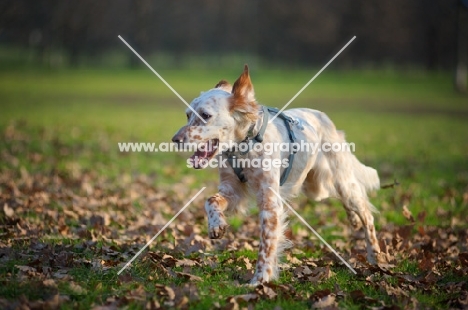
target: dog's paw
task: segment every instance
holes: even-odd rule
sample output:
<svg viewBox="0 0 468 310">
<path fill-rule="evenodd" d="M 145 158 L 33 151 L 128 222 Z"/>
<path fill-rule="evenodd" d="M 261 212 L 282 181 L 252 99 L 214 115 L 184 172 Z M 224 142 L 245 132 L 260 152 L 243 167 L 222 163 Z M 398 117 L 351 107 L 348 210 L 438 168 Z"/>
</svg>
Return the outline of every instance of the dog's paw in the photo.
<svg viewBox="0 0 468 310">
<path fill-rule="evenodd" d="M 255 274 L 253 278 L 252 278 L 248 284 L 248 286 L 253 287 L 257 287 L 257 286 L 262 284 L 263 283 L 268 282 L 268 280 L 263 278 L 264 277 L 257 275 L 259 274 Z"/>
<path fill-rule="evenodd" d="M 228 226 L 227 224 L 223 224 L 219 226 L 217 226 L 209 227 L 209 237 L 212 239 L 219 239 L 223 237 L 225 233 Z"/>
<path fill-rule="evenodd" d="M 212 239 L 219 239 L 223 237 L 225 233 L 228 226 L 228 225 L 223 214 L 221 213 L 212 213 L 213 216 L 209 216 L 208 219 L 208 229 L 209 237 Z"/>
</svg>

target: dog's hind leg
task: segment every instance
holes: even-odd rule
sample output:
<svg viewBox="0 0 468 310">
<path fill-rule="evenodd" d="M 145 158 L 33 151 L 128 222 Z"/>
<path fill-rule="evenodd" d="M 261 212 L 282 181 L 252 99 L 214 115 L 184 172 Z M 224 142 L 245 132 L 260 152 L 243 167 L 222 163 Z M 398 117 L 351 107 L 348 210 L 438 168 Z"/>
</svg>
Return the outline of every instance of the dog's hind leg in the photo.
<svg viewBox="0 0 468 310">
<path fill-rule="evenodd" d="M 303 190 L 305 195 L 310 199 L 317 201 L 330 196 L 329 192 L 326 186 L 322 186 L 332 183 L 332 175 L 330 172 L 321 170 L 323 171 L 320 175 L 317 170 L 310 170 L 303 184 Z M 346 213 L 351 225 L 354 230 L 359 230 L 362 226 L 361 220 L 356 212 L 352 211 L 352 209 L 345 206 Z"/>
<path fill-rule="evenodd" d="M 352 228 L 356 231 L 360 230 L 362 227 L 362 222 L 360 218 L 357 213 L 353 211 L 345 206 L 345 211 L 346 209 L 347 216 Z"/>
<path fill-rule="evenodd" d="M 336 189 L 350 219 L 352 224 L 355 228 L 359 227 L 358 220 L 359 219 L 364 229 L 367 253 L 367 261 L 372 264 L 377 264 L 377 254 L 380 253 L 380 249 L 376 234 L 372 212 L 374 208 L 367 198 L 367 195 L 363 195 L 358 184 L 351 182 L 344 184 L 338 184 Z"/>
</svg>

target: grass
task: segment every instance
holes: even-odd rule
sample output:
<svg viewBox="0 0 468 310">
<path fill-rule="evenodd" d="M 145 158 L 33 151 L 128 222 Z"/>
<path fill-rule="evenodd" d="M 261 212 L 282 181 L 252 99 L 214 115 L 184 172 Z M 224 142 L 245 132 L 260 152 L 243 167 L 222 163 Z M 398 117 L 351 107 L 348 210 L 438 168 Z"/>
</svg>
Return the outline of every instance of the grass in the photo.
<svg viewBox="0 0 468 310">
<path fill-rule="evenodd" d="M 150 175 L 149 185 L 174 196 L 180 186 L 197 190 L 205 183 L 214 192 L 217 178 L 215 170 L 193 171 L 185 167 L 186 154 L 148 153 L 119 154 L 116 143 L 125 141 L 160 142 L 169 141 L 175 131 L 184 124 L 184 105 L 148 70 L 87 70 L 35 71 L 0 71 L 0 131 L 6 136 L 12 126 L 22 134 L 0 141 L 0 149 L 3 153 L 0 172 L 12 172 L 14 182 L 26 173 L 30 175 L 58 173 L 64 175 L 92 175 L 107 180 L 99 186 L 103 196 L 119 193 L 125 198 L 125 179 L 138 183 L 138 176 Z M 465 225 L 468 176 L 468 145 L 466 141 L 468 109 L 467 98 L 453 93 L 450 75 L 445 73 L 365 71 L 334 72 L 326 71 L 290 105 L 319 109 L 327 113 L 339 128 L 346 131 L 348 141 L 355 143 L 358 158 L 377 169 L 384 183 L 397 179 L 401 185 L 393 190 L 381 191 L 371 198 L 381 213 L 375 217 L 378 229 L 390 223 L 397 225 L 408 224 L 401 211 L 404 204 L 415 214 L 426 213 L 424 225 L 441 227 Z M 130 272 L 133 281 L 120 283 L 116 267 L 96 271 L 87 263 L 67 269 L 67 274 L 88 293 L 76 294 L 66 281 L 60 282 L 56 289 L 60 294 L 69 296 L 69 300 L 61 304 L 63 308 L 84 308 L 107 303 L 112 296 L 125 296 L 142 285 L 148 296 L 159 296 L 155 283 L 170 285 L 174 279 L 163 277 L 150 261 L 144 259 L 134 264 Z M 109 240 L 98 238 L 96 245 L 83 247 L 83 238 L 49 239 L 58 236 L 59 222 L 33 238 L 23 241 L 14 235 L 2 235 L 2 247 L 12 250 L 0 268 L 1 296 L 12 302 L 24 294 L 29 300 L 42 300 L 49 292 L 39 292 L 37 288 L 42 286 L 33 280 L 20 281 L 11 276 L 19 272 L 14 266 L 31 263 L 27 255 L 34 240 L 56 247 L 72 245 L 69 251 L 74 255 L 92 262 L 102 246 L 112 244 Z M 202 309 L 213 307 L 214 301 L 224 305 L 228 296 L 248 293 L 252 289 L 236 285 L 238 261 L 213 268 L 207 266 L 193 267 L 191 273 L 203 279 L 196 285 L 201 295 L 191 308 Z M 316 72 L 270 70 L 251 73 L 259 102 L 281 108 Z M 282 273 L 278 283 L 291 283 L 299 295 L 308 296 L 325 289 L 333 291 L 338 287 L 345 292 L 361 290 L 369 297 L 389 304 L 406 305 L 359 279 L 355 279 L 344 267 L 334 266 L 332 277 L 315 284 L 297 282 L 291 270 Z M 221 79 L 235 80 L 240 70 L 226 71 L 167 71 L 159 72 L 187 100 L 212 87 Z M 300 213 L 328 240 L 336 240 L 337 227 L 327 226 L 323 219 L 336 217 L 345 222 L 344 212 L 335 200 L 323 205 L 308 203 Z M 292 299 L 282 295 L 276 300 L 260 299 L 255 308 L 273 308 L 278 305 L 286 309 L 302 309 L 310 306 L 310 301 Z M 423 306 L 441 307 L 450 294 L 444 291 L 432 291 L 430 295 L 418 289 L 413 295 Z M 243 249 L 233 253 L 223 251 L 213 252 L 219 262 L 234 257 L 256 258 L 255 250 Z M 396 272 L 421 274 L 417 261 L 403 260 L 395 268 Z M 52 197 L 44 210 L 75 210 L 68 202 Z M 135 198 L 131 206 L 133 214 L 130 222 L 142 217 L 148 205 Z M 23 214 L 32 225 L 39 225 L 44 218 L 32 208 Z M 347 296 L 338 302 L 341 308 L 360 308 L 363 304 Z M 68 220 L 63 224 L 77 230 L 86 224 L 80 217 Z M 243 217 L 234 217 L 231 228 L 236 232 L 243 229 Z M 317 248 L 315 252 L 304 251 L 303 258 L 323 257 L 323 252 Z M 140 299 L 130 299 L 128 305 L 130 309 L 143 307 Z M 380 276 L 380 280 L 395 285 L 396 278 Z M 446 282 L 461 280 L 458 275 L 446 275 Z M 293 232 L 304 228 L 293 219 Z M 9 187 L 2 184 L 0 194 L 8 195 Z M 170 230 L 159 238 L 171 241 Z M 118 252 L 128 250 L 116 244 Z M 317 211 L 324 212 L 320 217 L 314 216 Z M 180 266 L 173 271 L 183 271 Z M 181 207 L 174 204 L 174 211 Z"/>
</svg>

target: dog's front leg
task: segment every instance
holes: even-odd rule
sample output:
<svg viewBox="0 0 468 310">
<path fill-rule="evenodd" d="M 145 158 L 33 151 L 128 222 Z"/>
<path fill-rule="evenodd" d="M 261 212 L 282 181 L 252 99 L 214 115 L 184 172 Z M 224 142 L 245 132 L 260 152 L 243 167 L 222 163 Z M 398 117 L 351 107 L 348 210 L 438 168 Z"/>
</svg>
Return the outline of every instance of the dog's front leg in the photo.
<svg viewBox="0 0 468 310">
<path fill-rule="evenodd" d="M 255 285 L 276 279 L 278 275 L 278 255 L 284 245 L 285 240 L 283 230 L 285 214 L 284 216 L 282 203 L 270 188 L 269 186 L 262 186 L 258 195 L 260 210 L 260 241 L 258 257 L 255 274 L 250 284 Z M 275 187 L 272 188 L 277 191 Z"/>
<path fill-rule="evenodd" d="M 219 239 L 224 235 L 226 227 L 228 226 L 223 212 L 226 208 L 228 204 L 227 198 L 223 197 L 222 193 L 217 193 L 209 198 L 205 203 L 205 210 L 207 215 L 208 221 L 209 237 L 212 239 Z"/>
<path fill-rule="evenodd" d="M 230 167 L 219 167 L 220 180 L 220 184 L 218 188 L 219 192 L 208 199 L 205 203 L 205 209 L 208 220 L 209 237 L 213 239 L 218 239 L 223 236 L 228 225 L 223 211 L 237 211 L 242 210 L 245 206 L 246 201 L 245 188 L 244 184 L 240 182 L 238 178 Z"/>
</svg>

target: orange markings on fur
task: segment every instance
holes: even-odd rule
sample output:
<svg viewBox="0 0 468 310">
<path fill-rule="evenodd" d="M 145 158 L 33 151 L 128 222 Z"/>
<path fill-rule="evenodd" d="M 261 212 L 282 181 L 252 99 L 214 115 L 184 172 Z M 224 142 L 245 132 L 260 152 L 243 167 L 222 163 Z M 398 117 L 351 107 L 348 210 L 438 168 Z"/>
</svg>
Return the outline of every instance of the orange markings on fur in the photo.
<svg viewBox="0 0 468 310">
<path fill-rule="evenodd" d="M 230 93 L 232 92 L 232 85 L 227 81 L 223 79 L 224 80 L 219 81 L 214 88 L 218 88 Z"/>
<path fill-rule="evenodd" d="M 253 122 L 257 120 L 258 116 L 258 106 L 255 100 L 254 95 L 254 91 L 249 74 L 248 66 L 245 64 L 244 71 L 236 81 L 233 86 L 232 91 L 232 96 L 230 100 L 230 113 L 236 112 L 241 113 L 246 121 Z"/>
<path fill-rule="evenodd" d="M 276 232 L 278 225 L 278 218 L 277 214 L 273 211 L 270 217 L 271 218 L 265 219 L 265 217 L 262 221 L 262 227 L 261 231 L 262 238 L 262 242 L 264 242 L 266 246 L 265 247 L 266 257 L 270 258 L 274 258 L 276 254 L 276 245 L 274 242 L 271 244 L 265 241 L 268 240 L 276 240 L 278 237 Z M 271 236 L 271 233 L 273 233 L 273 236 Z"/>
<path fill-rule="evenodd" d="M 227 206 L 227 202 L 225 198 L 218 194 L 213 196 L 208 199 L 208 203 L 211 205 L 213 205 L 217 206 L 219 210 L 224 210 Z"/>
</svg>

